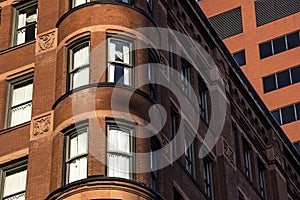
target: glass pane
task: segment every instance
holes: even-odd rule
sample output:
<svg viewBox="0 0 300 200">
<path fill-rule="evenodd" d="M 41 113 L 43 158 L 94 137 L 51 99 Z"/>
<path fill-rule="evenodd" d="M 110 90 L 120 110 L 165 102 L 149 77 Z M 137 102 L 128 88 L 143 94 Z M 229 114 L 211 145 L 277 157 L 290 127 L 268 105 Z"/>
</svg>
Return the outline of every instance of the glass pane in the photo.
<svg viewBox="0 0 300 200">
<path fill-rule="evenodd" d="M 289 70 L 285 71 L 284 71 L 277 74 L 277 76 L 278 88 L 280 88 L 290 85 L 291 83 L 289 72 Z"/>
<path fill-rule="evenodd" d="M 292 33 L 288 35 L 287 34 L 288 48 L 289 49 L 291 49 L 299 46 L 300 44 L 299 32 L 294 32 L 296 33 Z"/>
<path fill-rule="evenodd" d="M 260 53 L 260 57 L 261 59 L 271 56 L 273 54 L 272 51 L 271 41 L 264 43 L 259 45 Z"/>
<path fill-rule="evenodd" d="M 73 88 L 71 89 L 74 89 L 84 85 L 88 85 L 89 83 L 89 68 L 88 66 L 80 69 L 75 73 L 74 72 L 73 79 Z"/>
<path fill-rule="evenodd" d="M 292 82 L 293 84 L 296 83 L 300 82 L 300 66 L 299 66 L 297 67 L 296 67 L 292 69 L 291 68 Z"/>
<path fill-rule="evenodd" d="M 82 66 L 89 65 L 89 47 L 87 42 L 86 44 L 85 44 L 79 48 L 74 50 L 73 61 L 73 69 L 75 69 Z"/>
<path fill-rule="evenodd" d="M 132 73 L 131 68 L 123 66 L 124 65 L 116 65 L 110 64 L 108 67 L 108 82 L 112 82 L 120 84 L 131 85 L 132 75 Z"/>
<path fill-rule="evenodd" d="M 275 75 L 270 75 L 272 76 L 264 77 L 263 80 L 264 93 L 266 93 L 277 89 L 276 84 L 276 82 Z"/>
<path fill-rule="evenodd" d="M 24 104 L 20 106 L 16 107 L 11 110 L 10 127 L 26 122 L 31 120 L 31 116 L 32 104 L 30 101 L 30 103 Z"/>
<path fill-rule="evenodd" d="M 86 130 L 83 132 L 81 132 L 74 136 L 70 138 L 70 140 L 69 159 L 81 154 L 87 153 L 88 149 L 87 145 L 88 143 L 88 135 Z"/>
<path fill-rule="evenodd" d="M 280 114 L 279 115 L 279 110 L 273 110 L 275 111 L 271 111 L 271 113 L 275 119 L 278 123 L 279 124 L 281 125 Z"/>
<path fill-rule="evenodd" d="M 25 85 L 18 85 L 14 86 L 14 89 L 12 95 L 12 107 L 28 101 L 31 101 L 32 99 L 33 82 L 29 84 Z"/>
<path fill-rule="evenodd" d="M 126 64 L 130 65 L 130 44 L 122 41 L 118 40 L 111 39 L 110 42 L 109 46 L 110 50 L 109 55 L 109 61 L 117 61 Z"/>
<path fill-rule="evenodd" d="M 128 156 L 112 154 L 113 153 L 108 153 L 108 176 L 111 177 L 118 177 L 125 178 L 129 179 L 130 177 L 129 168 L 130 170 L 130 159 Z"/>
<path fill-rule="evenodd" d="M 87 178 L 87 157 L 81 157 L 83 158 L 79 158 L 70 163 L 69 168 L 69 183 L 74 182 L 74 181 L 82 179 Z"/>
<path fill-rule="evenodd" d="M 295 121 L 295 114 L 294 105 L 292 105 L 281 109 L 282 119 L 282 124 L 285 124 L 290 122 Z"/>
<path fill-rule="evenodd" d="M 300 120 L 300 103 L 296 104 L 296 110 L 297 120 Z"/>
<path fill-rule="evenodd" d="M 108 141 L 108 151 L 115 151 L 120 152 L 131 153 L 130 148 L 130 137 L 129 132 L 113 127 L 111 127 L 109 128 Z"/>
<path fill-rule="evenodd" d="M 81 5 L 85 3 L 90 2 L 90 0 L 74 0 L 74 5 L 73 6 L 75 7 Z"/>
<path fill-rule="evenodd" d="M 21 192 L 26 190 L 26 186 L 27 170 L 24 170 L 7 176 L 5 178 L 3 194 L 3 198 L 4 197 L 15 194 L 16 193 Z M 22 196 L 21 194 L 21 199 L 23 199 Z"/>
<path fill-rule="evenodd" d="M 233 54 L 233 56 L 235 60 L 239 66 L 242 66 L 246 64 L 245 51 L 245 50 L 238 52 Z"/>
<path fill-rule="evenodd" d="M 274 54 L 275 54 L 285 51 L 286 49 L 285 37 L 281 37 L 279 38 L 278 38 L 274 40 L 273 39 Z"/>
</svg>

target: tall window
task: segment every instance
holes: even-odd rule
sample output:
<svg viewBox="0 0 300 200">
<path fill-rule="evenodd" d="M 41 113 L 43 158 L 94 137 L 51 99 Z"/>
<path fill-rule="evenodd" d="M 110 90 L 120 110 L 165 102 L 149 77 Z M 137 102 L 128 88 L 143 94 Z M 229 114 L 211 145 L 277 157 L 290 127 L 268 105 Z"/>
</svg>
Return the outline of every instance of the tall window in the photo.
<svg viewBox="0 0 300 200">
<path fill-rule="evenodd" d="M 185 165 L 188 172 L 193 176 L 195 175 L 194 169 L 195 170 L 194 153 L 194 143 L 192 141 L 193 139 L 191 134 L 186 127 L 184 141 L 185 159 Z"/>
<path fill-rule="evenodd" d="M 251 150 L 248 144 L 244 141 L 243 142 L 243 150 L 244 158 L 245 172 L 246 176 L 248 179 L 248 180 L 252 181 L 252 176 L 251 161 Z"/>
<path fill-rule="evenodd" d="M 204 175 L 205 191 L 206 195 L 210 198 L 208 199 L 213 199 L 213 190 L 212 173 L 212 162 L 210 158 L 204 158 L 203 163 L 204 161 Z"/>
<path fill-rule="evenodd" d="M 2 186 L 1 190 L 2 198 L 0 199 L 7 200 L 16 199 L 21 200 L 25 200 L 26 193 L 26 189 L 27 169 L 27 164 L 23 162 L 22 163 L 15 165 L 12 167 L 6 167 L 2 169 L 3 173 Z"/>
<path fill-rule="evenodd" d="M 266 190 L 266 186 L 265 173 L 265 169 L 262 163 L 260 162 L 262 161 L 258 161 L 258 165 L 259 179 L 260 193 L 263 198 L 263 199 L 267 199 Z"/>
<path fill-rule="evenodd" d="M 190 76 L 191 78 L 190 73 L 190 66 L 188 62 L 184 60 L 182 60 L 182 68 L 181 72 L 182 86 L 182 90 L 186 96 L 187 95 L 189 98 L 190 94 Z"/>
<path fill-rule="evenodd" d="M 120 127 L 113 125 L 108 125 L 107 138 L 107 176 L 112 177 L 118 177 L 122 178 L 131 179 L 133 178 L 133 174 L 131 173 L 133 169 L 133 145 L 132 138 L 133 130 L 125 127 Z"/>
<path fill-rule="evenodd" d="M 71 8 L 73 8 L 80 5 L 90 2 L 90 0 L 72 0 L 70 1 L 71 5 Z"/>
<path fill-rule="evenodd" d="M 133 63 L 132 42 L 129 41 L 116 38 L 109 38 L 108 41 L 108 61 L 107 80 L 108 82 L 112 82 L 116 84 L 132 85 L 133 81 Z"/>
<path fill-rule="evenodd" d="M 208 123 L 208 105 L 207 98 L 208 90 L 206 86 L 201 82 L 199 82 L 199 104 L 200 118 L 207 123 Z"/>
<path fill-rule="evenodd" d="M 170 36 L 168 40 L 169 42 L 169 58 L 168 58 L 170 70 L 171 73 L 169 74 L 172 76 L 174 76 L 174 72 L 173 69 L 174 71 L 176 67 L 175 66 L 176 63 L 175 58 L 174 51 L 175 53 L 175 42 L 173 38 L 171 37 Z"/>
<path fill-rule="evenodd" d="M 148 78 L 150 83 L 149 84 L 149 94 L 152 99 L 155 99 L 155 70 L 154 66 L 153 62 L 154 64 L 154 59 L 152 55 L 150 53 L 148 56 Z"/>
<path fill-rule="evenodd" d="M 15 13 L 15 17 L 14 36 L 13 45 L 18 45 L 35 39 L 36 37 L 37 29 L 37 3 L 36 1 L 32 1 L 30 2 L 22 5 L 18 7 L 16 7 Z"/>
<path fill-rule="evenodd" d="M 31 120 L 32 103 L 33 81 L 33 74 L 28 74 L 28 75 L 18 78 L 14 80 L 9 83 L 9 99 L 7 113 L 7 124 L 6 122 L 7 127 L 12 127 Z"/>
<path fill-rule="evenodd" d="M 149 15 L 153 17 L 154 5 L 154 0 L 147 0 L 147 7 Z"/>
<path fill-rule="evenodd" d="M 69 47 L 69 68 L 68 75 L 69 85 L 68 83 L 69 90 L 72 90 L 81 86 L 89 84 L 89 75 L 90 55 L 90 45 L 89 40 L 85 38 L 76 42 Z"/>
<path fill-rule="evenodd" d="M 177 133 L 178 118 L 178 114 L 173 107 L 172 109 L 171 107 L 171 117 L 170 115 L 171 119 L 170 118 L 171 122 L 171 134 L 173 140 Z M 174 140 L 174 143 L 173 141 L 172 146 L 173 156 L 176 157 L 177 153 L 177 145 Z"/>
<path fill-rule="evenodd" d="M 151 176 L 151 187 L 156 191 L 160 190 L 159 189 L 158 180 L 158 173 L 157 166 L 158 162 L 157 158 L 154 154 L 153 152 L 159 149 L 158 143 L 153 139 L 151 139 L 150 156 L 150 160 Z"/>
<path fill-rule="evenodd" d="M 66 153 L 66 161 L 65 159 L 66 168 L 65 166 L 66 172 L 66 183 L 70 183 L 79 180 L 87 178 L 87 171 L 88 149 L 88 131 L 87 127 L 83 127 L 85 128 L 75 128 L 66 133 L 66 144 L 65 142 L 66 148 L 65 147 Z"/>
</svg>

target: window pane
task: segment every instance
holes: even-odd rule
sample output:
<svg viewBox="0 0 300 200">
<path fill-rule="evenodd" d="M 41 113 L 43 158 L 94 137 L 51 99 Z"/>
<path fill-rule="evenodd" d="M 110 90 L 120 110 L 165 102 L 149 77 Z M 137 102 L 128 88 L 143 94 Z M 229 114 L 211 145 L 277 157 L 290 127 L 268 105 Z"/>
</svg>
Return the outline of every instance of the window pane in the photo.
<svg viewBox="0 0 300 200">
<path fill-rule="evenodd" d="M 32 79 L 29 84 L 24 85 L 22 84 L 14 86 L 14 88 L 12 96 L 12 107 L 23 103 L 32 100 L 32 94 L 33 86 Z"/>
<path fill-rule="evenodd" d="M 281 37 L 279 38 L 278 38 L 274 40 L 273 39 L 274 54 L 275 54 L 285 51 L 286 49 L 285 37 Z"/>
<path fill-rule="evenodd" d="M 81 157 L 71 162 L 69 166 L 69 183 L 73 182 L 77 180 L 83 179 L 87 177 L 87 157 Z"/>
<path fill-rule="evenodd" d="M 239 52 L 233 54 L 233 56 L 235 60 L 238 64 L 240 66 L 242 66 L 246 64 L 245 51 L 246 50 L 243 50 Z"/>
<path fill-rule="evenodd" d="M 111 127 L 110 126 L 108 137 L 108 151 L 115 151 L 128 153 L 132 152 L 130 150 L 130 137 L 129 132 L 126 132 L 117 128 Z"/>
<path fill-rule="evenodd" d="M 85 44 L 79 48 L 78 49 L 74 49 L 73 68 L 73 69 L 77 69 L 77 68 L 82 66 L 89 65 L 89 47 L 87 42 L 86 44 Z"/>
<path fill-rule="evenodd" d="M 264 93 L 266 93 L 277 89 L 276 86 L 276 82 L 275 75 L 270 75 L 272 76 L 264 77 L 263 80 Z"/>
<path fill-rule="evenodd" d="M 69 156 L 70 154 L 69 158 L 72 158 L 78 155 L 82 154 L 87 153 L 88 149 L 87 145 L 88 143 L 88 137 L 86 129 L 84 132 L 81 132 L 77 134 L 79 135 L 72 136 L 70 139 L 70 147 L 69 152 L 70 150 Z"/>
<path fill-rule="evenodd" d="M 272 51 L 271 41 L 264 43 L 259 45 L 260 53 L 260 58 L 263 59 L 263 58 L 271 56 L 273 54 Z"/>
<path fill-rule="evenodd" d="M 281 124 L 280 115 L 279 110 L 273 110 L 275 111 L 271 111 L 271 113 L 275 119 L 278 123 L 279 124 Z"/>
<path fill-rule="evenodd" d="M 11 111 L 10 127 L 15 126 L 17 125 L 31 120 L 31 117 L 32 103 L 30 102 L 14 108 Z"/>
<path fill-rule="evenodd" d="M 295 114 L 294 105 L 292 105 L 281 109 L 282 117 L 282 124 L 285 124 L 290 122 L 295 121 Z"/>
<path fill-rule="evenodd" d="M 288 47 L 288 49 L 291 49 L 299 46 L 300 44 L 299 32 L 297 32 L 287 35 Z"/>
<path fill-rule="evenodd" d="M 75 73 L 74 72 L 73 79 L 73 89 L 77 88 L 81 86 L 89 84 L 89 67 L 85 67 L 80 69 Z"/>
<path fill-rule="evenodd" d="M 296 108 L 297 120 L 300 120 L 300 103 L 298 103 L 297 105 L 296 103 Z"/>
<path fill-rule="evenodd" d="M 130 44 L 122 41 L 116 40 L 111 39 L 110 42 L 109 49 L 110 47 L 109 60 L 110 61 L 115 61 L 127 64 L 129 65 L 130 63 Z"/>
<path fill-rule="evenodd" d="M 130 165 L 130 157 L 122 155 L 112 154 L 114 153 L 109 153 L 107 154 L 108 158 L 108 176 L 111 177 L 118 177 L 130 179 L 129 173 Z"/>
<path fill-rule="evenodd" d="M 27 170 L 24 170 L 13 174 L 7 175 L 5 178 L 3 194 L 3 197 L 6 197 L 20 192 L 25 191 L 26 187 Z M 22 195 L 20 195 L 21 199 L 26 199 L 22 197 L 24 196 Z"/>
<path fill-rule="evenodd" d="M 300 82 L 300 66 L 299 66 L 297 67 L 296 67 L 292 69 L 291 68 L 292 82 L 293 84 L 296 83 Z"/>
<path fill-rule="evenodd" d="M 278 88 L 280 88 L 290 85 L 291 83 L 289 72 L 289 70 L 285 71 L 284 71 L 277 74 Z"/>
</svg>

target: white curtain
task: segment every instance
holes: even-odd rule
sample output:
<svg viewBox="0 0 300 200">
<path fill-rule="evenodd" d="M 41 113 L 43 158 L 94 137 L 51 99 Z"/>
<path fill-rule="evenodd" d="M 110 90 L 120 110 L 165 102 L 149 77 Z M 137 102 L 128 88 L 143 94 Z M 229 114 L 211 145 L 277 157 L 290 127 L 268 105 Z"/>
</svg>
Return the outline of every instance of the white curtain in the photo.
<svg viewBox="0 0 300 200">
<path fill-rule="evenodd" d="M 81 69 L 79 69 L 75 74 L 74 72 L 73 81 L 73 89 L 81 86 L 89 84 L 89 67 L 87 67 L 89 66 L 85 67 Z"/>
<path fill-rule="evenodd" d="M 77 136 L 70 139 L 70 153 L 69 157 L 70 159 L 78 155 L 87 153 L 88 149 L 87 145 L 88 143 L 88 137 L 87 132 L 83 132 L 77 135 Z"/>
<path fill-rule="evenodd" d="M 83 157 L 79 158 L 70 163 L 69 168 L 69 183 L 73 182 L 77 180 L 83 179 L 87 177 L 87 157 Z"/>
<path fill-rule="evenodd" d="M 130 49 L 129 44 L 123 43 L 123 62 L 127 64 L 130 64 Z"/>
<path fill-rule="evenodd" d="M 108 153 L 108 176 L 111 177 L 117 177 L 130 179 L 129 173 L 130 165 L 130 159 L 128 156 L 118 155 L 112 153 Z"/>
<path fill-rule="evenodd" d="M 73 68 L 74 69 L 76 69 L 82 67 L 82 68 L 77 71 L 73 76 L 73 88 L 76 88 L 89 83 L 89 46 L 86 46 L 82 48 L 74 53 Z"/>
<path fill-rule="evenodd" d="M 31 120 L 31 116 L 32 104 L 31 102 L 26 104 L 25 104 L 21 106 L 15 108 L 11 110 L 11 116 L 10 123 L 10 127 L 15 126 L 17 125 Z"/>
<path fill-rule="evenodd" d="M 74 53 L 73 69 L 77 69 L 77 68 L 82 66 L 89 65 L 89 46 L 84 46 L 84 47 Z"/>
<path fill-rule="evenodd" d="M 129 133 L 118 129 L 114 129 L 112 127 L 109 131 L 108 138 L 108 151 L 115 151 L 119 152 L 130 153 L 130 138 Z"/>
<path fill-rule="evenodd" d="M 5 179 L 3 194 L 3 196 L 4 198 L 10 195 L 12 195 L 16 193 L 21 192 L 26 190 L 26 186 L 27 170 L 25 170 L 20 172 L 6 176 Z M 25 196 L 23 195 L 15 195 L 19 197 L 18 200 L 25 200 Z"/>
<path fill-rule="evenodd" d="M 25 28 L 24 29 L 20 29 L 21 28 L 25 27 L 26 26 L 26 13 L 20 13 L 18 16 L 18 30 L 19 28 L 20 30 L 17 33 L 17 45 L 21 44 L 25 42 L 25 38 L 26 32 Z"/>
<path fill-rule="evenodd" d="M 85 3 L 90 2 L 90 0 L 73 0 L 75 1 L 74 6 L 75 7 Z"/>
</svg>

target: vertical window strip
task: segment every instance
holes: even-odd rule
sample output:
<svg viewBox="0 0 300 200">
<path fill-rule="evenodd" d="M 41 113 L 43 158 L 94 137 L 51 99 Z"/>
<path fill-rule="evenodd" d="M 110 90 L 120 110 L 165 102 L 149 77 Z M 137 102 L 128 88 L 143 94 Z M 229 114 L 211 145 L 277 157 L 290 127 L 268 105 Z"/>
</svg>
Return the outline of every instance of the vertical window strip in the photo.
<svg viewBox="0 0 300 200">
<path fill-rule="evenodd" d="M 266 188 L 265 170 L 264 166 L 263 165 L 259 160 L 258 163 L 258 167 L 259 175 L 259 179 L 260 193 L 263 198 L 263 199 L 267 199 Z"/>
<path fill-rule="evenodd" d="M 244 141 L 243 140 L 243 145 L 244 157 L 245 173 L 248 179 L 252 182 L 252 175 L 251 160 L 251 151 L 249 145 Z"/>
<path fill-rule="evenodd" d="M 208 199 L 213 199 L 213 190 L 212 173 L 212 162 L 209 157 L 208 159 L 207 157 L 203 159 L 204 169 L 204 175 L 205 191 L 206 195 L 210 198 Z"/>
</svg>

